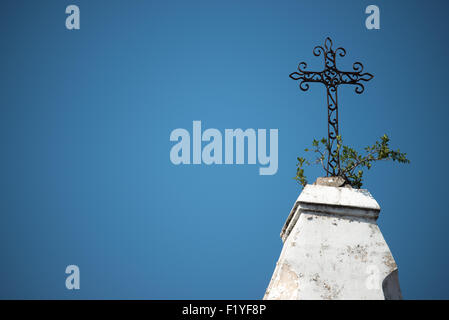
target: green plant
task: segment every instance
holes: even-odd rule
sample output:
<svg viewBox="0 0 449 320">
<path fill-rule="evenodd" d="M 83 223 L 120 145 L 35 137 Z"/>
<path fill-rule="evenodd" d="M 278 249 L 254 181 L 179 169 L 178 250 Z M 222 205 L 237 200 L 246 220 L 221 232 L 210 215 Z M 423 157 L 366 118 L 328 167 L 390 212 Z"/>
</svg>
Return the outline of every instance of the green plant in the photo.
<svg viewBox="0 0 449 320">
<path fill-rule="evenodd" d="M 390 149 L 389 144 L 390 140 L 387 135 L 383 135 L 374 145 L 364 148 L 365 154 L 363 155 L 353 149 L 353 148 L 343 145 L 341 136 L 337 136 L 337 146 L 333 155 L 339 155 L 340 163 L 338 176 L 342 177 L 348 184 L 355 188 L 361 188 L 362 182 L 364 172 L 363 169 L 371 169 L 373 162 L 384 160 L 389 160 L 396 161 L 400 163 L 411 163 L 406 157 L 406 153 L 402 153 L 399 149 L 395 150 Z M 324 138 L 319 141 L 313 139 L 312 149 L 305 149 L 306 152 L 313 152 L 316 156 L 314 163 L 321 164 L 328 175 L 330 174 L 326 165 L 325 159 L 327 158 L 329 151 L 328 140 Z M 295 180 L 304 187 L 307 183 L 307 179 L 304 173 L 304 167 L 311 164 L 305 157 L 297 157 L 297 166 Z"/>
</svg>

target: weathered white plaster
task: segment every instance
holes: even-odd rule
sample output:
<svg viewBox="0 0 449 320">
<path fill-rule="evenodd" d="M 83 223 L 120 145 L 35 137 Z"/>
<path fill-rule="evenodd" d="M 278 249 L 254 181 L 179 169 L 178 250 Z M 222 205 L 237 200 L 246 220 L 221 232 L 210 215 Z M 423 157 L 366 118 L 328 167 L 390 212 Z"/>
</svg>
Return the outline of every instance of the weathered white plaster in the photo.
<svg viewBox="0 0 449 320">
<path fill-rule="evenodd" d="M 376 223 L 380 210 L 379 205 L 367 190 L 360 190 L 343 187 L 333 187 L 317 185 L 307 185 L 298 198 L 282 230 L 281 235 L 284 245 L 269 286 L 263 299 L 402 299 L 397 273 L 397 265 Z"/>
</svg>

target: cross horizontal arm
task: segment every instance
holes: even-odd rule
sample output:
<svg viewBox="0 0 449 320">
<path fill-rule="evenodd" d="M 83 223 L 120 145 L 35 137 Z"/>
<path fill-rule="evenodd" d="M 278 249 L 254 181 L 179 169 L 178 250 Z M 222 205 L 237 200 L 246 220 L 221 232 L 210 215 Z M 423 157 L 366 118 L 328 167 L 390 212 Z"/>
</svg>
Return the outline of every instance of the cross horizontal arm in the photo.
<svg viewBox="0 0 449 320">
<path fill-rule="evenodd" d="M 364 86 L 362 82 L 366 82 L 371 80 L 374 76 L 369 73 L 363 73 L 363 65 L 359 62 L 355 62 L 353 66 L 354 71 L 350 72 L 342 71 L 335 69 L 338 74 L 338 80 L 336 85 L 345 84 L 356 85 L 355 91 L 358 95 L 364 92 Z"/>
<path fill-rule="evenodd" d="M 362 82 L 366 82 L 372 79 L 374 76 L 369 73 L 363 73 L 363 65 L 357 61 L 353 66 L 354 71 L 346 72 L 348 71 L 341 71 L 334 66 L 330 67 L 326 67 L 323 71 L 319 72 L 311 71 L 306 71 L 307 65 L 305 62 L 301 62 L 298 66 L 298 72 L 294 72 L 290 74 L 290 78 L 294 80 L 300 80 L 299 86 L 302 91 L 306 91 L 310 88 L 308 82 L 316 82 L 325 84 L 328 87 L 336 87 L 343 84 L 356 85 L 355 93 L 362 94 L 364 90 L 364 86 Z"/>
<path fill-rule="evenodd" d="M 298 71 L 300 72 L 294 72 L 289 75 L 291 79 L 296 80 L 301 80 L 299 86 L 302 91 L 307 91 L 310 86 L 306 83 L 309 82 L 319 82 L 325 84 L 325 82 L 323 79 L 323 73 L 324 71 L 319 72 L 309 71 L 305 71 L 306 67 L 307 69 L 307 65 L 305 62 L 301 62 L 298 66 Z"/>
</svg>

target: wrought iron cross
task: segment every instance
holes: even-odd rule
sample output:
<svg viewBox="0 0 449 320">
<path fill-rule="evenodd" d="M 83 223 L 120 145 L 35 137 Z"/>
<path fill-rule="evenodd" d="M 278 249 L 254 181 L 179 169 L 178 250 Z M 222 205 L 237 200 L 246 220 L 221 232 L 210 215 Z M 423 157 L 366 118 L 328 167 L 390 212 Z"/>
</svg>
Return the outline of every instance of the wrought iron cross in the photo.
<svg viewBox="0 0 449 320">
<path fill-rule="evenodd" d="M 341 57 L 346 56 L 346 50 L 340 47 L 335 50 L 332 47 L 332 41 L 328 36 L 325 41 L 324 48 L 321 46 L 316 46 L 313 51 L 313 54 L 318 57 L 322 54 L 324 55 L 324 70 L 319 72 L 310 71 L 306 71 L 307 64 L 304 62 L 299 63 L 298 72 L 294 72 L 289 75 L 294 80 L 300 80 L 299 88 L 303 91 L 309 90 L 309 82 L 317 82 L 322 83 L 326 86 L 327 92 L 328 116 L 328 152 L 327 175 L 336 176 L 341 174 L 339 153 L 337 149 L 337 145 L 336 140 L 339 135 L 338 116 L 338 98 L 337 89 L 339 85 L 345 84 L 356 85 L 355 92 L 360 95 L 364 90 L 364 86 L 362 82 L 371 80 L 374 76 L 369 73 L 363 73 L 363 66 L 359 61 L 353 64 L 353 71 L 348 72 L 339 70 L 336 65 L 336 58 L 337 54 Z"/>
</svg>

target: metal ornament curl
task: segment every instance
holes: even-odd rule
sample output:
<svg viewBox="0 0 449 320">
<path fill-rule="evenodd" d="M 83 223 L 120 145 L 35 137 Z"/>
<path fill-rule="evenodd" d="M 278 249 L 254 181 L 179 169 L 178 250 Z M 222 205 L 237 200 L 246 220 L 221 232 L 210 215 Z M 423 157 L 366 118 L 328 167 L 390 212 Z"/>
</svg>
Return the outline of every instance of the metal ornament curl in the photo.
<svg viewBox="0 0 449 320">
<path fill-rule="evenodd" d="M 328 37 L 324 41 L 324 46 L 316 46 L 313 50 L 314 56 L 318 57 L 323 55 L 324 63 L 324 70 L 318 72 L 312 71 L 307 71 L 307 63 L 301 61 L 297 68 L 299 72 L 294 72 L 289 75 L 291 79 L 299 81 L 299 88 L 303 91 L 307 91 L 310 87 L 309 83 L 321 83 L 326 86 L 328 110 L 328 142 L 327 146 L 328 152 L 328 161 L 326 169 L 327 176 L 339 176 L 341 172 L 339 155 L 336 140 L 339 135 L 338 112 L 338 86 L 347 84 L 355 86 L 355 92 L 359 94 L 363 93 L 365 89 L 363 82 L 370 81 L 374 77 L 372 74 L 363 72 L 364 68 L 363 64 L 359 62 L 353 63 L 353 71 L 343 71 L 338 69 L 336 65 L 336 56 L 344 57 L 347 51 L 341 47 L 333 50 L 333 41 Z"/>
</svg>

